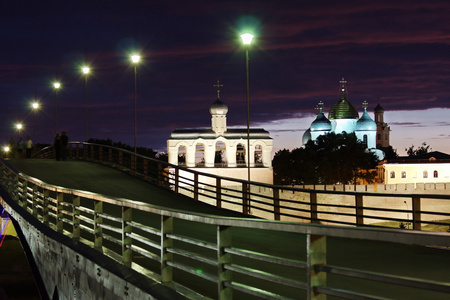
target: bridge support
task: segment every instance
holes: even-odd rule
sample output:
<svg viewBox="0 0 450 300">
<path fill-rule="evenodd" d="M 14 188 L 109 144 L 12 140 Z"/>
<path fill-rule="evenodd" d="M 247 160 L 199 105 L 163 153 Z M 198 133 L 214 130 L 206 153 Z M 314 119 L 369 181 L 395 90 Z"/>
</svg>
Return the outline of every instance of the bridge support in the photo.
<svg viewBox="0 0 450 300">
<path fill-rule="evenodd" d="M 225 248 L 232 246 L 232 240 L 231 227 L 225 226 L 217 226 L 217 237 L 218 259 L 218 276 L 219 280 L 218 287 L 218 299 L 223 300 L 232 299 L 233 294 L 232 292 L 232 288 L 227 286 L 227 283 L 230 283 L 232 279 L 232 271 L 226 269 L 225 266 L 227 265 L 231 265 L 232 258 L 230 253 L 226 253 Z"/>
<path fill-rule="evenodd" d="M 326 265 L 327 261 L 326 254 L 326 236 L 321 236 L 317 235 L 307 234 L 307 281 L 308 285 L 307 294 L 307 299 L 322 300 L 326 300 L 326 295 L 324 294 L 318 293 L 315 291 L 315 287 L 325 287 L 327 280 L 327 276 L 326 272 L 318 271 L 314 266 L 321 265 Z"/>
</svg>

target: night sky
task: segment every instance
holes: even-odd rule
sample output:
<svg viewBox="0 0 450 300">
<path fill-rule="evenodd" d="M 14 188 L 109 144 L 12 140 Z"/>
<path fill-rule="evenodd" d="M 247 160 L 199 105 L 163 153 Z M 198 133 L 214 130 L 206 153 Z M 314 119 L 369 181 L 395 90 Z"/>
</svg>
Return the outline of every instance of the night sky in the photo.
<svg viewBox="0 0 450 300">
<path fill-rule="evenodd" d="M 303 134 L 315 117 L 315 107 L 319 101 L 324 101 L 326 114 L 338 99 L 340 79 L 346 78 L 349 99 L 362 113 L 362 101 L 368 101 L 370 114 L 379 101 L 385 110 L 385 120 L 391 127 L 391 145 L 403 156 L 405 147 L 427 143 L 435 150 L 450 153 L 450 101 L 450 1 L 142 1 L 0 1 L 0 91 L 2 107 L 0 113 L 0 143 L 6 144 L 11 137 L 18 137 L 13 123 L 20 121 L 26 124 L 21 136 L 33 135 L 33 124 L 35 120 L 35 142 L 51 143 L 54 135 L 56 94 L 51 84 L 56 80 L 61 81 L 62 89 L 58 91 L 58 131 L 66 131 L 71 141 L 83 141 L 85 137 L 85 80 L 80 68 L 86 63 L 92 70 L 87 82 L 88 137 L 118 141 L 133 145 L 134 133 L 134 71 L 129 55 L 138 51 L 144 60 L 137 66 L 138 145 L 164 152 L 170 133 L 177 128 L 211 127 L 209 107 L 217 99 L 216 82 L 223 84 L 219 97 L 228 105 L 227 126 L 246 127 L 246 82 L 245 53 L 238 35 L 246 29 L 255 33 L 255 39 L 250 51 L 250 126 L 267 129 L 274 139 L 274 150 L 300 148 Z M 30 104 L 36 97 L 42 106 L 35 116 L 31 111 Z"/>
</svg>

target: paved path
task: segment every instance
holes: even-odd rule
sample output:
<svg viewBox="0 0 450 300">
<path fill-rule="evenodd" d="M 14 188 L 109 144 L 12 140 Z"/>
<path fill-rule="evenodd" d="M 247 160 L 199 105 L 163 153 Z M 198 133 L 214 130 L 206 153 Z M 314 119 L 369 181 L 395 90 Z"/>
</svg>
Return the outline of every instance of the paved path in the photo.
<svg viewBox="0 0 450 300">
<path fill-rule="evenodd" d="M 150 184 L 121 172 L 101 165 L 79 161 L 62 161 L 26 159 L 8 161 L 23 173 L 51 184 L 136 200 L 182 210 L 226 216 L 242 216 L 241 214 L 216 208 L 156 187 Z M 361 268 L 375 272 L 384 272 L 403 276 L 420 277 L 450 283 L 450 273 L 447 269 L 450 265 L 450 251 L 446 250 L 357 240 L 327 238 L 328 264 L 351 268 Z M 271 233 L 258 234 L 257 230 L 251 232 L 247 229 L 233 231 L 233 242 L 235 247 L 250 249 L 275 249 L 277 255 L 289 257 L 305 257 L 305 239 L 299 237 L 295 245 L 289 244 L 285 237 L 289 234 Z M 357 286 L 360 292 L 368 293 L 377 292 L 383 290 L 386 296 L 393 299 L 443 299 L 449 296 L 420 290 L 415 292 L 401 287 L 394 287 L 379 283 L 368 283 L 364 280 L 356 279 L 349 280 L 338 276 L 329 275 L 329 286 L 350 287 Z M 215 238 L 215 232 L 204 231 L 206 226 L 194 225 L 187 230 L 194 231 L 207 240 Z M 295 271 L 293 278 L 304 280 L 304 276 Z M 253 244 L 249 244 L 248 235 L 252 235 Z M 297 295 L 296 299 L 303 299 L 305 295 Z"/>
</svg>

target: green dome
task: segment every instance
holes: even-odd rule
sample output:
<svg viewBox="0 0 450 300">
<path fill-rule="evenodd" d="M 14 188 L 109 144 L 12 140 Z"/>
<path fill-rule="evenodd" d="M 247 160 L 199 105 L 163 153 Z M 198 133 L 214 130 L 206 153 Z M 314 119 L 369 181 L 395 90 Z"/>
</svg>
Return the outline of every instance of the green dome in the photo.
<svg viewBox="0 0 450 300">
<path fill-rule="evenodd" d="M 333 119 L 358 119 L 359 115 L 357 110 L 354 105 L 347 100 L 344 93 L 343 93 L 337 103 L 334 104 L 331 108 L 328 117 L 328 119 L 332 120 Z"/>
</svg>

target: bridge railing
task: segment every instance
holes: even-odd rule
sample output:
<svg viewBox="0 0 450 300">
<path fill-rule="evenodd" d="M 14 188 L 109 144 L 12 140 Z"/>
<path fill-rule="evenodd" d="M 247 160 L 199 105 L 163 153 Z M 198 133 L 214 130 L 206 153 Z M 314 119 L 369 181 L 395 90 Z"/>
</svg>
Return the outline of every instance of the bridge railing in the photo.
<svg viewBox="0 0 450 300">
<path fill-rule="evenodd" d="M 427 226 L 431 228 L 441 227 L 441 231 L 450 229 L 450 195 L 389 193 L 321 190 L 272 185 L 250 181 L 228 178 L 200 172 L 192 168 L 185 168 L 155 159 L 136 154 L 129 151 L 113 147 L 95 144 L 74 142 L 69 144 L 69 158 L 90 161 L 110 166 L 129 173 L 151 182 L 159 186 L 221 208 L 225 208 L 266 219 L 323 224 L 353 226 L 372 226 L 393 227 L 420 230 Z M 38 153 L 37 157 L 51 157 L 54 150 L 50 147 Z"/>
<path fill-rule="evenodd" d="M 276 222 L 258 219 L 224 218 L 165 209 L 140 202 L 121 199 L 49 185 L 15 171 L 2 160 L 1 167 L 1 185 L 10 195 L 9 201 L 14 201 L 22 207 L 23 213 L 27 213 L 56 231 L 88 245 L 128 266 L 194 298 L 231 299 L 325 299 L 327 295 L 353 299 L 376 299 L 392 297 L 392 291 L 407 288 L 401 292 L 429 299 L 444 299 L 450 297 L 450 283 L 431 278 L 409 265 L 407 271 L 421 275 L 416 277 L 406 276 L 399 270 L 392 272 L 391 259 L 386 261 L 384 270 L 377 265 L 377 272 L 367 268 L 366 260 L 373 259 L 367 256 L 353 268 L 341 265 L 339 260 L 330 265 L 326 257 L 334 255 L 327 245 L 327 239 L 363 240 L 368 243 L 375 242 L 402 244 L 427 247 L 450 247 L 450 234 L 396 229 L 341 227 L 285 222 Z M 8 211 L 8 202 L 1 198 L 1 203 Z M 368 283 L 361 284 L 361 277 Z"/>
</svg>

